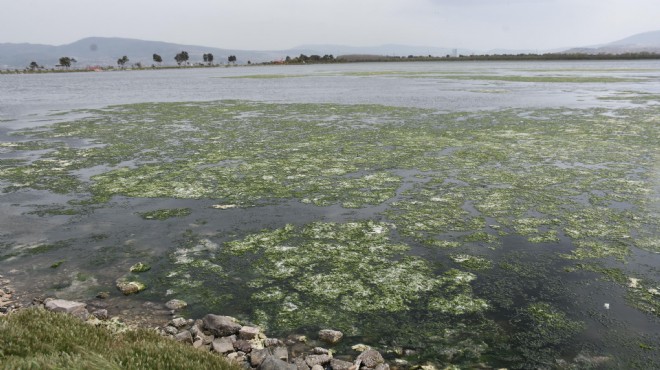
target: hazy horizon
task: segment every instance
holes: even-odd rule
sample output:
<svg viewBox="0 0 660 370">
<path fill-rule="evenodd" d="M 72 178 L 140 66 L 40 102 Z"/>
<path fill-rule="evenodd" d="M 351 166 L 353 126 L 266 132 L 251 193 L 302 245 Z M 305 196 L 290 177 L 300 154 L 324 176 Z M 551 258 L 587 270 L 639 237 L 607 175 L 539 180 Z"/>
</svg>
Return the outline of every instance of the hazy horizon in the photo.
<svg viewBox="0 0 660 370">
<path fill-rule="evenodd" d="M 0 42 L 60 45 L 71 43 L 86 37 L 117 37 L 200 45 L 229 49 L 258 50 L 284 50 L 307 44 L 331 44 L 351 46 L 368 46 L 395 44 L 476 49 L 551 49 L 600 44 L 624 38 L 639 33 L 660 29 L 656 15 L 660 13 L 660 2 L 653 0 L 510 0 L 496 3 L 491 0 L 363 0 L 358 2 L 345 0 L 297 0 L 236 2 L 193 0 L 179 4 L 166 4 L 152 0 L 139 1 L 116 0 L 101 7 L 96 3 L 80 0 L 24 0 L 3 5 L 4 19 L 0 23 Z"/>
</svg>

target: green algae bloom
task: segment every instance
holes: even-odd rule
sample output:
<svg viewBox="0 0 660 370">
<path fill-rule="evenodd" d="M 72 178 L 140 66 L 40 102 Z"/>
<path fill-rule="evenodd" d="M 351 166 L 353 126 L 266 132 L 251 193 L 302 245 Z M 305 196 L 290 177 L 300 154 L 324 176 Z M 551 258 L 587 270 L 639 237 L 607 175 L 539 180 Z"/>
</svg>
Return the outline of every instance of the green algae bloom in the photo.
<svg viewBox="0 0 660 370">
<path fill-rule="evenodd" d="M 421 303 L 431 298 L 428 308 L 452 315 L 480 312 L 488 308 L 487 301 L 474 298 L 470 285 L 476 277 L 469 273 L 451 270 L 441 275 L 434 273 L 432 266 L 422 259 L 403 254 L 410 249 L 407 245 L 390 242 L 391 225 L 369 221 L 347 223 L 312 223 L 299 228 L 292 225 L 248 235 L 243 239 L 227 242 L 223 249 L 213 249 L 214 257 L 210 262 L 219 264 L 217 273 L 203 278 L 200 285 L 205 285 L 204 280 L 215 279 L 218 273 L 222 276 L 231 276 L 235 273 L 247 277 L 245 290 L 251 291 L 250 300 L 257 309 L 255 315 L 263 321 L 258 324 L 277 330 L 291 329 L 302 326 L 321 324 L 350 329 L 362 315 L 389 312 L 401 312 L 419 308 Z M 194 247 L 196 258 L 190 258 L 190 253 L 181 251 L 178 258 L 180 267 L 170 277 L 177 280 L 181 277 L 189 277 L 192 272 L 200 267 L 196 262 L 202 248 Z M 248 273 L 235 271 L 233 255 L 252 263 Z"/>
<path fill-rule="evenodd" d="M 88 111 L 85 118 L 14 132 L 20 143 L 0 146 L 0 187 L 5 193 L 29 189 L 70 195 L 77 199 L 65 205 L 30 206 L 35 217 L 82 215 L 121 199 L 178 199 L 186 208 L 158 208 L 137 214 L 136 223 L 195 215 L 197 232 L 174 236 L 165 271 L 148 283 L 153 294 L 174 294 L 209 310 L 235 308 L 243 318 L 279 332 L 317 325 L 331 325 L 354 335 L 383 333 L 415 348 L 429 346 L 444 363 L 477 362 L 499 340 L 523 363 L 536 367 L 554 362 L 557 349 L 569 342 L 584 325 L 550 301 L 565 299 L 569 294 L 562 277 L 569 276 L 619 287 L 632 307 L 654 316 L 660 315 L 657 276 L 637 276 L 624 267 L 641 253 L 657 254 L 660 249 L 658 146 L 660 108 L 649 99 L 646 104 L 630 108 L 548 109 L 540 108 L 444 113 L 435 110 L 372 105 L 284 104 L 238 101 L 133 104 Z M 276 207 L 285 203 L 318 211 L 318 219 L 290 221 L 284 217 L 259 228 L 217 232 L 199 215 L 213 208 L 220 217 L 254 207 Z M 0 251 L 4 259 L 53 251 L 69 245 L 42 242 L 26 246 L 6 242 Z M 485 329 L 497 319 L 510 323 L 516 333 L 505 339 Z M 542 77 L 514 82 L 596 82 L 597 77 L 571 81 Z M 465 79 L 503 81 L 509 77 L 472 75 Z M 533 363 L 532 354 L 542 352 L 546 358 Z M 636 286 L 628 286 L 626 278 L 639 279 Z M 409 334 L 418 323 L 422 333 Z M 440 74 L 438 78 L 465 78 Z M 463 328 L 450 333 L 450 325 Z"/>
<path fill-rule="evenodd" d="M 183 217 L 187 216 L 191 214 L 191 209 L 187 208 L 178 208 L 174 209 L 163 209 L 145 212 L 138 213 L 143 219 L 148 220 L 165 220 L 170 218 L 179 217 Z"/>
</svg>

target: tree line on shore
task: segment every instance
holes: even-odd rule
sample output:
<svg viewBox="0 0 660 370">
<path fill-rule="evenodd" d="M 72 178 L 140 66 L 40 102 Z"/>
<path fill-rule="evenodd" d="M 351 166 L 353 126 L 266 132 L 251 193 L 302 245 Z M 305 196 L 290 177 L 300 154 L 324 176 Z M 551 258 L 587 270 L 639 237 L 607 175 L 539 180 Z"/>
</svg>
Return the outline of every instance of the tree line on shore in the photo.
<svg viewBox="0 0 660 370">
<path fill-rule="evenodd" d="M 610 54 L 567 53 L 521 54 L 494 54 L 446 56 L 424 56 L 420 55 L 396 56 L 370 55 L 347 55 L 336 57 L 331 54 L 322 55 L 309 55 L 301 54 L 295 57 L 286 56 L 283 60 L 268 62 L 261 64 L 312 64 L 331 63 L 376 62 L 419 61 L 512 61 L 533 60 L 537 61 L 550 60 L 624 60 L 647 59 L 660 59 L 660 53 L 646 52 L 636 52 L 632 53 Z M 174 59 L 178 66 L 190 66 L 190 55 L 186 50 L 175 55 Z M 67 70 L 78 61 L 74 57 L 60 57 L 58 67 Z M 211 53 L 205 53 L 202 57 L 203 61 L 194 64 L 198 66 L 214 66 L 215 56 Z M 32 72 L 46 69 L 33 60 L 24 70 Z M 117 60 L 117 66 L 123 70 L 130 59 L 125 54 Z M 163 59 L 161 55 L 154 53 L 151 58 L 155 64 L 150 67 L 162 66 Z M 227 57 L 228 64 L 236 64 L 237 58 L 234 54 Z M 132 67 L 143 68 L 142 63 L 137 61 Z M 249 60 L 246 64 L 252 64 Z M 95 67 L 91 69 L 101 68 Z"/>
<path fill-rule="evenodd" d="M 178 66 L 187 66 L 191 64 L 189 62 L 190 58 L 188 51 L 182 51 L 176 54 L 174 58 Z M 58 63 L 55 67 L 58 68 L 63 68 L 67 70 L 78 61 L 72 57 L 65 56 L 59 58 Z M 199 63 L 196 65 L 203 65 L 212 66 L 215 59 L 214 55 L 211 53 L 204 53 L 202 57 L 204 63 Z M 33 71 L 45 70 L 46 68 L 35 61 L 32 61 L 26 68 L 27 71 Z M 124 69 L 130 60 L 126 54 L 116 61 L 118 67 Z M 163 59 L 161 55 L 154 53 L 152 57 L 153 62 L 160 66 L 162 65 Z M 228 63 L 232 64 L 236 64 L 237 58 L 234 54 L 228 57 Z M 137 62 L 132 66 L 136 68 L 141 68 L 143 67 L 141 62 Z M 156 65 L 152 65 L 152 67 L 156 67 Z"/>
</svg>

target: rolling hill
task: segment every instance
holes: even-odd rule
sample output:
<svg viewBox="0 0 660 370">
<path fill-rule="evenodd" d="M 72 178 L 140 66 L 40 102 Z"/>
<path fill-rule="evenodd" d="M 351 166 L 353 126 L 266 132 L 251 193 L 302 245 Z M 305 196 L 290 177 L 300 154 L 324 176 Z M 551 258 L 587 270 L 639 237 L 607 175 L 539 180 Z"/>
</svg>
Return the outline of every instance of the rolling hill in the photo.
<svg viewBox="0 0 660 370">
<path fill-rule="evenodd" d="M 335 56 L 350 54 L 407 56 L 408 55 L 431 55 L 436 56 L 453 55 L 455 49 L 436 47 L 399 45 L 394 44 L 366 47 L 357 47 L 338 45 L 304 45 L 286 50 L 259 51 L 247 50 L 225 49 L 194 45 L 186 45 L 155 41 L 149 41 L 123 38 L 89 37 L 69 44 L 56 46 L 52 45 L 0 43 L 0 69 L 15 68 L 24 68 L 34 61 L 47 68 L 51 68 L 58 64 L 59 58 L 64 56 L 73 57 L 78 61 L 77 66 L 99 65 L 103 66 L 116 65 L 116 60 L 125 55 L 129 57 L 129 64 L 140 62 L 144 67 L 153 64 L 152 56 L 155 52 L 163 58 L 163 65 L 175 65 L 174 56 L 185 49 L 189 54 L 191 63 L 202 62 L 204 53 L 212 53 L 216 63 L 226 63 L 229 55 L 236 55 L 239 63 L 281 60 L 288 56 L 294 57 L 303 54 L 309 55 L 316 54 L 320 55 L 331 54 Z M 633 52 L 651 52 L 660 53 L 660 31 L 652 31 L 635 35 L 603 45 L 573 48 L 554 52 L 600 54 L 619 54 Z M 459 54 L 506 54 L 529 53 L 529 51 L 512 51 L 492 50 L 487 52 L 463 49 L 459 49 Z"/>
</svg>

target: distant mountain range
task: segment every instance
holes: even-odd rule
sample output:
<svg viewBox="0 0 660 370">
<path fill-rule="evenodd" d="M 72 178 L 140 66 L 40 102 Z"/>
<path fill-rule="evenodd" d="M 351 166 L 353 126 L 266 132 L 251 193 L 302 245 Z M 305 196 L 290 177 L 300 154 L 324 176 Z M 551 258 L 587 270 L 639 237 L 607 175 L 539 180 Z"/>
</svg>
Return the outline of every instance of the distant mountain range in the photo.
<svg viewBox="0 0 660 370">
<path fill-rule="evenodd" d="M 330 54 L 337 56 L 350 54 L 404 56 L 412 55 L 419 56 L 441 56 L 459 54 L 512 54 L 542 52 L 588 53 L 593 54 L 604 53 L 617 54 L 629 52 L 660 52 L 660 30 L 635 35 L 608 44 L 562 50 L 544 51 L 516 50 L 496 50 L 484 51 L 461 49 L 390 44 L 370 47 L 355 47 L 339 45 L 304 45 L 286 50 L 273 50 L 265 51 L 225 49 L 193 45 L 186 45 L 163 42 L 121 38 L 92 37 L 83 39 L 70 44 L 55 46 L 51 45 L 0 43 L 0 69 L 13 68 L 24 68 L 34 61 L 48 69 L 57 65 L 60 57 L 67 56 L 77 59 L 77 66 L 116 65 L 116 60 L 125 55 L 129 57 L 129 64 L 140 62 L 144 67 L 154 63 L 152 57 L 154 53 L 163 57 L 163 65 L 175 65 L 174 56 L 181 51 L 188 51 L 191 63 L 203 62 L 202 55 L 208 53 L 214 54 L 214 63 L 226 63 L 229 55 L 236 55 L 238 63 L 256 62 L 256 63 L 283 59 L 287 56 L 295 57 L 301 54 L 312 55 L 321 55 Z"/>
<path fill-rule="evenodd" d="M 660 30 L 658 31 L 653 31 L 637 34 L 620 40 L 605 44 L 586 47 L 574 48 L 563 51 L 569 53 L 605 54 L 616 54 L 642 52 L 660 53 Z"/>
</svg>

